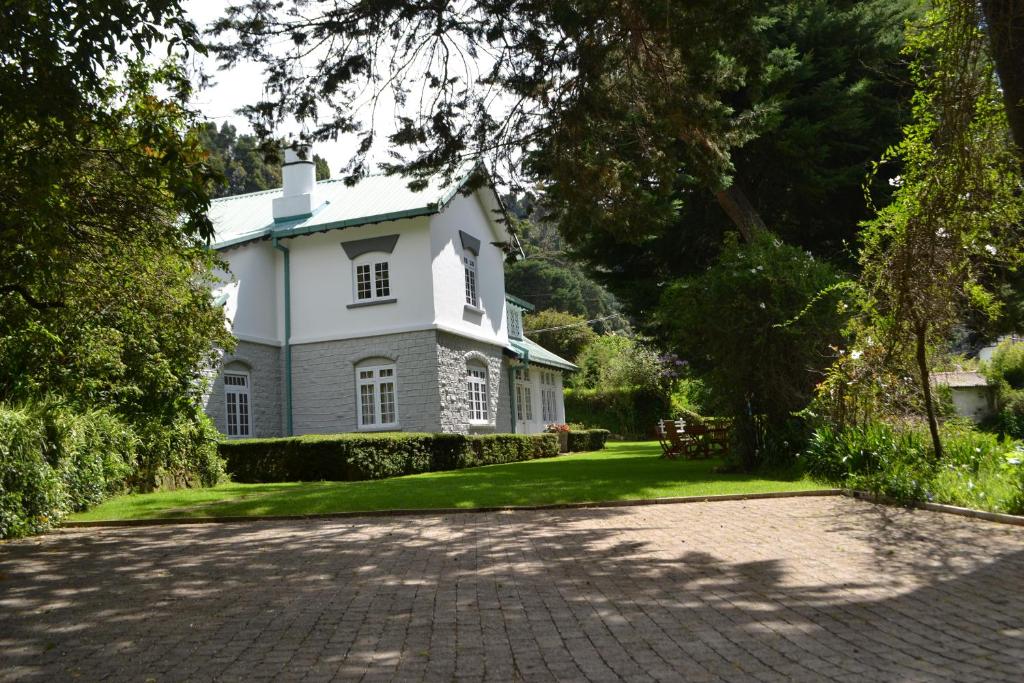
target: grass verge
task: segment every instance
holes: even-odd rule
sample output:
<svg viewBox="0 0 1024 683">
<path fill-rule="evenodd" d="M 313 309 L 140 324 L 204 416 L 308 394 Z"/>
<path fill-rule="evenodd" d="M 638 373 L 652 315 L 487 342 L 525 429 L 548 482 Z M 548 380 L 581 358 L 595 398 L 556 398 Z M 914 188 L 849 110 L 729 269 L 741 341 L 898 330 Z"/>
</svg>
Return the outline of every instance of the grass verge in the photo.
<svg viewBox="0 0 1024 683">
<path fill-rule="evenodd" d="M 541 505 L 630 500 L 652 498 L 813 490 L 822 487 L 808 478 L 713 472 L 719 461 L 670 461 L 662 459 L 659 444 L 652 442 L 610 443 L 605 451 L 564 455 L 557 458 L 360 482 L 307 482 L 264 484 L 225 484 L 210 488 L 127 495 L 114 498 L 90 510 L 71 516 L 68 521 L 81 521 L 232 516 L 296 515 L 398 509 L 462 508 Z"/>
</svg>

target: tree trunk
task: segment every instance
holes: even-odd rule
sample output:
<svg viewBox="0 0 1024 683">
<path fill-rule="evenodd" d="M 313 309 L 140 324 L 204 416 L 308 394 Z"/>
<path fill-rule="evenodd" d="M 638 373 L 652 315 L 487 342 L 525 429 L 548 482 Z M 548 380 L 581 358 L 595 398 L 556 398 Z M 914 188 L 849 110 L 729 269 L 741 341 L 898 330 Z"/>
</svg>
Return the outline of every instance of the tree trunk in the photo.
<svg viewBox="0 0 1024 683">
<path fill-rule="evenodd" d="M 1012 135 L 1017 147 L 1018 156 L 1024 161 L 1024 3 L 1020 0 L 981 0 L 988 37 L 1003 94 L 1004 105 Z"/>
<path fill-rule="evenodd" d="M 940 460 L 943 454 L 942 447 L 931 389 L 930 374 L 927 359 L 926 346 L 927 326 L 920 324 L 915 327 L 916 345 L 916 357 L 921 380 L 928 422 L 935 453 L 935 459 Z"/>
<path fill-rule="evenodd" d="M 742 189 L 735 183 L 728 188 L 715 192 L 715 196 L 719 204 L 735 225 L 746 243 L 752 241 L 754 234 L 767 229 L 759 214 L 748 199 Z"/>
</svg>

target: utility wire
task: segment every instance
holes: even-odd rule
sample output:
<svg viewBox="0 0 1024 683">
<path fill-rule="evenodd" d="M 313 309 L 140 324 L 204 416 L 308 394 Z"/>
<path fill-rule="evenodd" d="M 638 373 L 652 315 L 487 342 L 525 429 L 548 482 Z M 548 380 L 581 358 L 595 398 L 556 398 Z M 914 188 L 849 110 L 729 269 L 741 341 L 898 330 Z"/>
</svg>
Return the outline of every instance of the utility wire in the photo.
<svg viewBox="0 0 1024 683">
<path fill-rule="evenodd" d="M 553 331 L 588 325 L 613 318 L 622 317 L 621 313 L 617 313 L 600 318 L 594 319 L 572 324 L 536 330 L 526 330 L 531 334 Z"/>
</svg>

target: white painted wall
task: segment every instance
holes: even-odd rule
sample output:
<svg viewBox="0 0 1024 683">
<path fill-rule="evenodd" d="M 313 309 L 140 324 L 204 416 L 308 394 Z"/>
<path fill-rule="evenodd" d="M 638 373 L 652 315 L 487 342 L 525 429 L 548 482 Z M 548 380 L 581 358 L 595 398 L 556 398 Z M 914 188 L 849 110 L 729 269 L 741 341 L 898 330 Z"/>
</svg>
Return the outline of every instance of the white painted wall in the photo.
<svg viewBox="0 0 1024 683">
<path fill-rule="evenodd" d="M 423 217 L 302 236 L 282 241 L 291 251 L 292 344 L 350 338 L 427 328 L 433 322 L 433 294 L 430 270 L 430 221 Z M 397 302 L 348 309 L 355 302 L 353 265 L 341 246 L 341 242 L 399 234 L 394 250 L 390 255 L 379 254 L 389 261 L 391 295 Z"/>
<path fill-rule="evenodd" d="M 504 254 L 493 242 L 502 240 L 476 195 L 456 196 L 441 214 L 305 235 L 280 241 L 290 250 L 291 282 L 292 343 L 296 344 L 417 330 L 434 327 L 505 347 L 508 343 L 505 315 Z M 218 288 L 229 294 L 227 309 L 234 333 L 245 340 L 279 344 L 284 342 L 283 255 L 266 239 L 221 252 L 230 265 L 235 285 Z M 348 308 L 354 302 L 353 265 L 341 246 L 342 242 L 396 234 L 400 236 L 389 259 L 392 296 L 397 303 Z M 459 230 L 469 233 L 481 241 L 478 263 L 478 290 L 482 313 L 465 309 L 462 247 Z"/>
<path fill-rule="evenodd" d="M 969 418 L 978 422 L 994 413 L 993 389 L 982 387 L 950 387 L 954 407 L 958 415 Z"/>
<path fill-rule="evenodd" d="M 431 250 L 434 299 L 434 323 L 443 329 L 504 346 L 508 344 L 505 315 L 504 252 L 492 243 L 503 239 L 495 231 L 476 194 L 468 196 L 457 195 L 443 212 L 431 217 Z M 480 240 L 480 253 L 477 260 L 478 278 L 478 293 L 482 314 L 466 309 L 463 252 L 459 229 Z"/>
<path fill-rule="evenodd" d="M 282 336 L 279 330 L 279 294 L 274 275 L 277 267 L 275 253 L 269 241 L 261 241 L 223 252 L 221 256 L 228 262 L 230 274 L 221 276 L 230 278 L 231 282 L 219 288 L 219 292 L 228 294 L 225 311 L 233 333 L 247 340 L 268 343 L 280 343 Z"/>
</svg>

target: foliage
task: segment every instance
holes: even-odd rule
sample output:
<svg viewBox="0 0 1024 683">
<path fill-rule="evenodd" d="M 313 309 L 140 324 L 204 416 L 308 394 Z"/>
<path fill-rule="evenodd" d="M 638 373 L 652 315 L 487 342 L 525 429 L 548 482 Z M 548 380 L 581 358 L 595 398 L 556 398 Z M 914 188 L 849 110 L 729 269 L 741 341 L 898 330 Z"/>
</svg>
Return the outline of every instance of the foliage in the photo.
<svg viewBox="0 0 1024 683">
<path fill-rule="evenodd" d="M 1024 343 L 1015 343 L 1009 340 L 999 344 L 990 361 L 984 368 L 984 372 L 990 383 L 997 387 L 997 398 L 999 410 L 994 426 L 1001 432 L 1018 439 L 1024 439 Z"/>
<path fill-rule="evenodd" d="M 838 336 L 843 316 L 833 290 L 840 275 L 835 268 L 794 247 L 781 244 L 766 232 L 744 245 L 734 238 L 729 239 L 717 261 L 704 274 L 673 283 L 663 294 L 658 313 L 662 325 L 672 336 L 681 355 L 690 359 L 706 385 L 711 412 L 733 418 L 740 441 L 736 450 L 747 468 L 754 468 L 775 456 L 784 461 L 792 457 L 780 443 L 799 439 L 799 429 L 793 425 L 794 415 L 809 404 Z"/>
<path fill-rule="evenodd" d="M 0 405 L 0 538 L 9 538 L 42 532 L 56 525 L 69 513 L 83 510 L 113 494 L 122 493 L 137 465 L 138 438 L 130 426 L 106 410 L 94 410 L 81 413 L 53 403 L 16 406 Z"/>
<path fill-rule="evenodd" d="M 219 450 L 233 479 L 240 482 L 328 481 L 357 481 L 518 461 L 558 455 L 558 441 L 555 435 L 526 435 L 504 434 L 469 436 L 457 434 L 384 433 L 367 435 L 361 434 L 312 435 L 296 437 L 221 441 Z"/>
<path fill-rule="evenodd" d="M 939 1 L 909 36 L 906 51 L 912 59 L 911 72 L 915 90 L 911 124 L 905 128 L 903 141 L 888 152 L 883 161 L 899 161 L 901 170 L 892 202 L 878 211 L 863 233 L 861 284 L 867 296 L 861 304 L 864 328 L 881 342 L 890 358 L 912 354 L 936 457 L 943 456 L 930 385 L 929 346 L 944 337 L 965 308 L 974 307 L 990 317 L 998 317 L 1000 304 L 979 278 L 995 261 L 1013 265 L 1021 260 L 1021 179 L 1008 134 L 1006 119 L 982 32 L 976 4 L 950 0 Z"/>
<path fill-rule="evenodd" d="M 944 455 L 936 460 L 927 427 L 920 423 L 891 424 L 876 422 L 840 429 L 825 425 L 816 430 L 802 456 L 806 471 L 816 479 L 835 485 L 864 490 L 903 502 L 930 501 L 1012 513 L 1024 513 L 1024 445 L 1014 441 L 1002 441 L 995 436 L 952 421 L 943 427 Z"/>
<path fill-rule="evenodd" d="M 213 197 L 222 197 L 277 188 L 282 186 L 281 156 L 280 150 L 284 144 L 279 141 L 262 142 L 254 135 L 238 135 L 235 127 L 225 121 L 218 130 L 214 122 L 206 122 L 197 129 L 200 142 L 209 155 L 207 162 L 222 180 L 215 183 Z M 330 171 L 326 160 L 314 153 L 313 159 L 316 169 L 316 181 L 330 179 Z"/>
<path fill-rule="evenodd" d="M 567 389 L 564 394 L 566 417 L 572 421 L 607 430 L 617 439 L 636 439 L 651 438 L 657 421 L 671 414 L 672 408 L 671 400 L 664 390 L 649 388 L 609 388 L 605 389 Z"/>
<path fill-rule="evenodd" d="M 587 319 L 581 316 L 548 309 L 524 316 L 525 335 L 545 348 L 570 361 L 575 361 L 582 349 L 599 337 L 587 323 Z"/>
<path fill-rule="evenodd" d="M 610 431 L 606 429 L 587 429 L 583 430 L 572 430 L 568 432 L 568 452 L 590 452 L 603 450 L 610 435 Z"/>
<path fill-rule="evenodd" d="M 66 509 L 97 502 L 101 488 L 130 486 L 139 489 L 184 482 L 215 483 L 220 470 L 207 421 L 196 407 L 203 391 L 203 369 L 215 360 L 215 347 L 231 348 L 222 310 L 214 305 L 208 292 L 213 270 L 221 265 L 203 244 L 213 231 L 207 214 L 210 182 L 216 178 L 195 132 L 195 114 L 187 108 L 192 88 L 181 58 L 202 47 L 178 0 L 114 0 L 102 3 L 62 3 L 30 0 L 5 5 L 0 31 L 0 186 L 0 311 L 0 403 L 31 406 L 31 424 L 48 424 L 46 440 L 28 440 L 41 450 L 32 458 L 19 445 L 20 463 L 36 462 L 29 470 L 34 481 L 19 475 L 12 497 L 49 484 L 47 467 L 59 469 L 67 487 L 55 489 L 53 518 Z M 106 472 L 98 485 L 99 460 L 91 455 L 105 437 L 110 448 L 133 452 L 130 469 Z M 149 51 L 160 42 L 169 56 L 163 65 L 149 61 Z M 41 507 L 30 514 L 51 517 Z M 22 532 L 42 527 L 31 522 Z"/>
<path fill-rule="evenodd" d="M 597 337 L 582 349 L 575 361 L 581 369 L 570 378 L 574 388 L 605 390 L 626 389 L 631 388 L 657 390 L 665 386 L 662 362 L 657 352 L 639 340 L 621 335 L 610 334 Z"/>
</svg>

